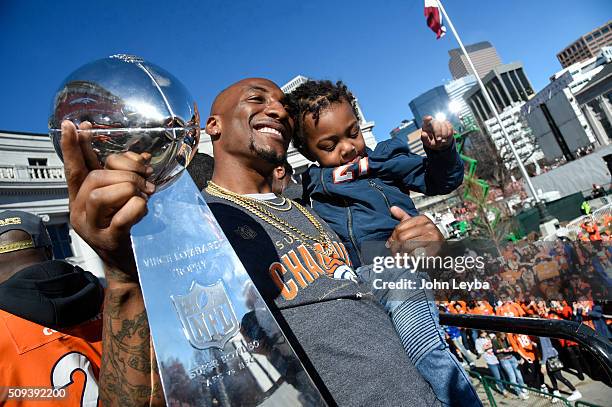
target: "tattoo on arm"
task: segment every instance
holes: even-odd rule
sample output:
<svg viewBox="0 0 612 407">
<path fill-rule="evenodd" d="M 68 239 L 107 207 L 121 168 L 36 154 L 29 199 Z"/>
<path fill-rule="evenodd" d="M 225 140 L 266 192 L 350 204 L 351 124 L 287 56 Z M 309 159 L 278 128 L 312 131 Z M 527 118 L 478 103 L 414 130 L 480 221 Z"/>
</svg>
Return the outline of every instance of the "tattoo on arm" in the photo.
<svg viewBox="0 0 612 407">
<path fill-rule="evenodd" d="M 149 326 L 140 289 L 137 286 L 133 288 L 123 288 L 107 289 L 105 298 L 103 332 L 103 345 L 102 364 L 100 376 L 100 399 L 103 406 L 135 406 L 164 405 L 164 399 L 150 336 Z"/>
</svg>

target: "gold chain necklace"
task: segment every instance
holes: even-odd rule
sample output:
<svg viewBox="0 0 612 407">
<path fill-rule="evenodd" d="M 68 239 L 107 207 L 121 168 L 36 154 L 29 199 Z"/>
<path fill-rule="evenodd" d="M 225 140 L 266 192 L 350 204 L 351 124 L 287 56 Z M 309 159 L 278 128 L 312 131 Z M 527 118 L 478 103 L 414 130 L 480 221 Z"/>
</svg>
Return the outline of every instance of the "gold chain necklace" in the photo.
<svg viewBox="0 0 612 407">
<path fill-rule="evenodd" d="M 262 201 L 252 198 L 240 195 L 221 187 L 210 180 L 205 190 L 211 195 L 228 200 L 242 207 L 254 215 L 270 224 L 295 240 L 299 241 L 314 251 L 320 251 L 307 241 L 315 242 L 321 244 L 324 254 L 329 257 L 333 256 L 333 248 L 331 239 L 319 221 L 307 210 L 301 205 L 294 201 L 288 199 L 311 223 L 317 231 L 319 236 L 317 237 L 305 233 L 289 223 L 278 217 L 261 205 Z"/>
<path fill-rule="evenodd" d="M 265 200 L 258 200 L 258 202 L 272 209 L 279 210 L 277 211 L 285 212 L 291 210 L 292 206 L 292 202 L 291 200 L 284 197 L 280 197 L 282 198 L 282 202 L 278 203 L 268 202 Z M 286 203 L 287 207 L 283 207 Z"/>
</svg>

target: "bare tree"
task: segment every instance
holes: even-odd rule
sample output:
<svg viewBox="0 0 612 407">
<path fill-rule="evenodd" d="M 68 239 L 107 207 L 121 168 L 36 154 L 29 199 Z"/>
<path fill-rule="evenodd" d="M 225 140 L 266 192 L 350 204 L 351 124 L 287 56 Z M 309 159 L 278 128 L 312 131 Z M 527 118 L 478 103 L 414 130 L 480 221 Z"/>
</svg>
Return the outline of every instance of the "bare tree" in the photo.
<svg viewBox="0 0 612 407">
<path fill-rule="evenodd" d="M 500 188 L 503 192 L 509 183 L 511 174 L 518 178 L 523 177 L 518 170 L 518 165 L 515 157 L 504 137 L 496 145 L 491 137 L 486 130 L 476 132 L 472 132 L 469 137 L 470 141 L 467 145 L 466 154 L 478 160 L 476 172 L 479 177 L 488 181 L 494 186 Z M 522 120 L 519 116 L 515 116 L 517 120 L 521 120 L 520 125 L 524 130 L 520 139 L 516 136 L 518 130 L 514 129 L 507 130 L 519 154 L 520 160 L 525 164 L 533 155 L 537 151 L 538 147 L 535 137 L 532 132 Z"/>
<path fill-rule="evenodd" d="M 465 155 L 477 160 L 476 172 L 476 176 L 487 181 L 492 185 L 501 189 L 507 183 L 510 178 L 510 172 L 504 164 L 501 156 L 492 141 L 491 137 L 481 131 L 477 132 L 472 132 L 469 137 L 469 142 L 466 143 Z"/>
</svg>

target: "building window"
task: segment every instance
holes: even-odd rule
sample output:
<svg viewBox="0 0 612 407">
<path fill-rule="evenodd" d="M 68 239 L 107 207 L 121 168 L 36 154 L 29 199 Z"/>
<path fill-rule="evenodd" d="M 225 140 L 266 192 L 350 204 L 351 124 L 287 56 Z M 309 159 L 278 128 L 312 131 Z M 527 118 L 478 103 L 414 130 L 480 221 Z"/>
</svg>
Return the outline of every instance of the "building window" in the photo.
<svg viewBox="0 0 612 407">
<path fill-rule="evenodd" d="M 593 34 L 594 38 L 598 38 L 603 34 L 599 31 Z"/>
<path fill-rule="evenodd" d="M 491 82 L 485 86 L 487 89 L 490 97 L 493 99 L 498 112 L 499 113 L 503 112 L 504 106 L 498 94 L 495 90 Z"/>
<path fill-rule="evenodd" d="M 593 40 L 593 36 L 591 35 L 590 35 L 586 37 L 586 41 L 589 42 L 591 42 Z"/>
<path fill-rule="evenodd" d="M 31 166 L 47 166 L 47 159 L 45 158 L 28 158 L 28 165 Z"/>
<path fill-rule="evenodd" d="M 499 77 L 494 77 L 492 81 L 496 88 L 499 92 L 503 101 L 503 106 L 506 107 L 510 105 L 511 103 L 512 102 L 508 100 L 508 95 L 501 83 L 499 79 Z"/>
<path fill-rule="evenodd" d="M 476 99 L 480 102 L 483 109 L 484 115 L 482 116 L 486 119 L 485 120 L 489 118 L 491 116 L 492 112 L 489 105 L 484 98 L 481 90 L 479 90 L 475 95 L 475 99 Z"/>
<path fill-rule="evenodd" d="M 511 81 L 515 86 L 519 94 L 520 101 L 521 100 L 526 101 L 528 100 L 524 90 L 524 86 L 522 86 L 517 73 L 517 70 L 511 70 L 513 71 L 508 71 L 508 74 Z"/>
<path fill-rule="evenodd" d="M 64 224 L 54 225 L 47 225 L 47 228 L 52 241 L 54 258 L 57 259 L 63 259 L 74 256 L 70 245 L 71 241 L 69 234 L 68 226 L 65 222 Z"/>
<path fill-rule="evenodd" d="M 516 90 L 514 86 L 511 82 L 509 77 L 508 76 L 508 72 L 505 72 L 501 74 L 502 80 L 506 86 L 506 90 L 507 88 L 509 93 L 510 91 L 510 98 L 511 96 L 513 102 L 517 102 L 521 100 L 516 92 Z"/>
<path fill-rule="evenodd" d="M 520 68 L 516 70 L 516 71 L 525 90 L 528 95 L 533 94 L 533 91 L 528 80 L 527 79 L 524 73 L 522 68 Z M 526 100 L 528 99 L 523 99 Z"/>
</svg>

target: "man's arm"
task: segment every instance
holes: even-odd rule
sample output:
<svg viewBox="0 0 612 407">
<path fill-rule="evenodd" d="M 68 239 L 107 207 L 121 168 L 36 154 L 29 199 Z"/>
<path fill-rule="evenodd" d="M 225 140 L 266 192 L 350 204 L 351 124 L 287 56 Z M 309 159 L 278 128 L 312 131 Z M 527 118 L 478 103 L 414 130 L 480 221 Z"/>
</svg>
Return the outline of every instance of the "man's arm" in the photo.
<svg viewBox="0 0 612 407">
<path fill-rule="evenodd" d="M 105 274 L 108 284 L 105 294 L 103 317 L 103 347 L 99 389 L 102 405 L 111 406 L 163 404 L 163 397 L 150 337 L 149 327 L 138 279 L 129 235 L 131 227 L 146 214 L 146 203 L 149 195 L 154 192 L 154 186 L 144 180 L 151 171 L 148 162 L 150 155 L 130 153 L 108 157 L 105 170 L 98 168 L 86 130 L 90 127 L 86 122 L 81 125 L 79 134 L 71 122 L 63 121 L 62 126 L 62 137 L 61 141 L 69 198 L 71 224 L 75 230 L 97 253 L 105 263 Z"/>
<path fill-rule="evenodd" d="M 149 326 L 140 287 L 136 284 L 125 284 L 117 286 L 110 287 L 106 290 L 103 319 L 103 347 L 102 364 L 100 376 L 100 399 L 103 405 L 163 405 L 163 396 L 153 348 L 150 338 Z"/>
</svg>

